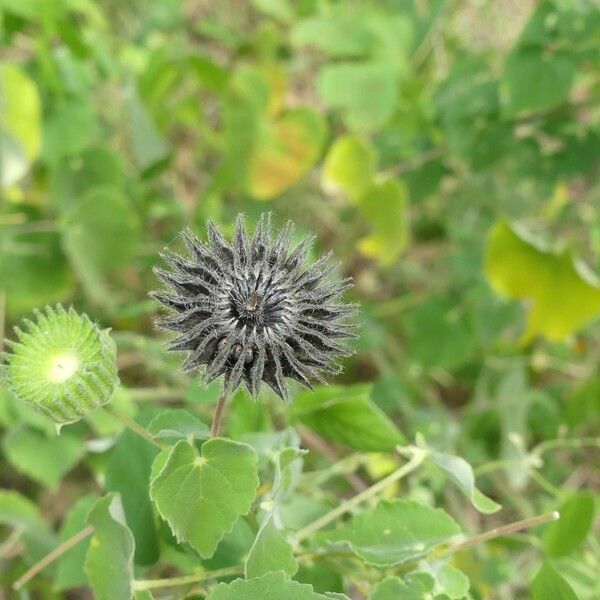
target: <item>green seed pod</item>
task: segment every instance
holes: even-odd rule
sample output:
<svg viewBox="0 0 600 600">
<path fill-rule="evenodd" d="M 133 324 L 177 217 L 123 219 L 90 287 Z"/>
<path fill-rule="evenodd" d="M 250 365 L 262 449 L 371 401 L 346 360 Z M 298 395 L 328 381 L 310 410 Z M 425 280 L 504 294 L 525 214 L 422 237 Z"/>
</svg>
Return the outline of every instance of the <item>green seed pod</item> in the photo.
<svg viewBox="0 0 600 600">
<path fill-rule="evenodd" d="M 49 417 L 59 426 L 77 421 L 95 408 L 108 403 L 119 382 L 116 361 L 116 347 L 107 330 L 100 330 L 85 314 L 80 315 L 71 308 L 67 312 L 60 304 L 55 307 L 47 306 L 43 312 L 35 311 L 36 318 L 35 322 L 25 319 L 23 328 L 14 327 L 18 341 L 5 340 L 10 352 L 4 354 L 5 363 L 2 368 L 6 385 L 17 397 Z"/>
</svg>

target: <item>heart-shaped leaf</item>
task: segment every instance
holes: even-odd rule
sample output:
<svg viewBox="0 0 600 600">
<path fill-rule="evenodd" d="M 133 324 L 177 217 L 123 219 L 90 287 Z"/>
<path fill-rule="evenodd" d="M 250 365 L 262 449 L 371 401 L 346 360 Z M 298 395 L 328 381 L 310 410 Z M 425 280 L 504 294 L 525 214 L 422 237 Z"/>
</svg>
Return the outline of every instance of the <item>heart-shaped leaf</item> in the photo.
<svg viewBox="0 0 600 600">
<path fill-rule="evenodd" d="M 220 540 L 232 527 L 239 515 L 247 514 L 255 497 L 259 481 L 257 471 L 257 456 L 254 450 L 248 445 L 221 438 L 213 438 L 204 443 L 201 455 L 187 440 L 181 440 L 169 450 L 168 455 L 160 453 L 154 463 L 163 464 L 159 472 L 153 467 L 154 476 L 151 482 L 150 495 L 162 517 L 167 521 L 178 540 L 188 542 L 204 558 L 210 558 L 214 553 Z"/>
</svg>

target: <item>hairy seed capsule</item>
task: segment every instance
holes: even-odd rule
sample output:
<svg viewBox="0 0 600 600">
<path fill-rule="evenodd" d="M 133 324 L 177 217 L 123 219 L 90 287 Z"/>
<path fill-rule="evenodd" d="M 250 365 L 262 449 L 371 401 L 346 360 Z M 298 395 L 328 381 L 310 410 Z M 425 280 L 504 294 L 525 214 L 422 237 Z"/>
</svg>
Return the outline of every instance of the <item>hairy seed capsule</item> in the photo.
<svg viewBox="0 0 600 600">
<path fill-rule="evenodd" d="M 261 217 L 254 234 L 250 237 L 239 215 L 233 241 L 228 242 L 211 222 L 207 223 L 208 243 L 203 243 L 189 231 L 182 233 L 190 254 L 186 258 L 166 251 L 162 256 L 171 270 L 155 269 L 158 277 L 170 288 L 153 293 L 154 297 L 171 311 L 170 315 L 159 320 L 157 325 L 180 335 L 171 343 L 170 350 L 189 351 L 183 370 L 202 369 L 206 383 L 222 376 L 229 390 L 235 390 L 242 382 L 256 396 L 263 381 L 285 400 L 289 399 L 285 378 L 292 378 L 309 388 L 314 380 L 323 381 L 324 376 L 339 371 L 337 359 L 350 353 L 344 341 L 353 337 L 354 323 L 348 318 L 356 312 L 356 307 L 341 301 L 342 294 L 351 282 L 330 276 L 333 269 L 328 255 L 312 264 L 305 264 L 311 241 L 305 237 L 294 250 L 290 249 L 292 226 L 289 222 L 277 237 L 272 236 L 269 217 Z"/>
<path fill-rule="evenodd" d="M 49 417 L 58 425 L 75 422 L 95 408 L 108 402 L 119 382 L 116 361 L 116 347 L 107 330 L 101 330 L 85 315 L 80 315 L 71 308 L 67 312 L 60 304 L 54 307 L 48 306 L 42 312 L 35 311 L 36 321 L 24 320 L 22 328 L 16 327 L 15 331 L 18 341 L 5 340 L 10 352 L 4 353 L 5 363 L 2 367 L 5 383 L 15 396 Z"/>
</svg>

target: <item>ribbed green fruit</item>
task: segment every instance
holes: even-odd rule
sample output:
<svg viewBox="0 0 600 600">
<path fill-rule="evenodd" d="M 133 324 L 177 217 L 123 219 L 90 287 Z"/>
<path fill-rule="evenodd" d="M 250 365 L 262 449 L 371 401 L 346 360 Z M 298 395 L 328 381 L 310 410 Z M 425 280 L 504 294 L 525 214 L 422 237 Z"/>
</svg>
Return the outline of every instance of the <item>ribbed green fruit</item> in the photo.
<svg viewBox="0 0 600 600">
<path fill-rule="evenodd" d="M 71 308 L 67 311 L 60 305 L 53 307 L 47 306 L 43 312 L 35 311 L 36 321 L 24 320 L 22 328 L 16 327 L 15 331 L 18 341 L 5 340 L 10 351 L 4 354 L 5 364 L 2 368 L 6 385 L 17 397 L 46 415 L 59 425 L 75 422 L 95 408 L 108 403 L 119 382 L 116 361 L 116 347 L 107 330 L 100 330 L 85 314 L 80 315 Z"/>
</svg>

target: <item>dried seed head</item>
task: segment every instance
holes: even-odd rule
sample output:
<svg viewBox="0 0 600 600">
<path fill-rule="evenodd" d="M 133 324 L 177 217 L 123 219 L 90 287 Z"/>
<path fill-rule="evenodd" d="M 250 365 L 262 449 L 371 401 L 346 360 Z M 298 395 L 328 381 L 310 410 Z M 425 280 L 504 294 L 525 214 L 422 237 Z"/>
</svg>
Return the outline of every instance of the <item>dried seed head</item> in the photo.
<svg viewBox="0 0 600 600">
<path fill-rule="evenodd" d="M 18 341 L 5 340 L 10 351 L 4 354 L 5 362 L 2 368 L 4 382 L 14 395 L 46 415 L 59 425 L 75 422 L 95 408 L 108 402 L 119 382 L 116 363 L 116 347 L 107 330 L 101 330 L 85 315 L 79 315 L 72 308 L 67 311 L 60 305 L 53 307 L 47 306 L 43 312 L 35 311 L 36 321 L 24 320 L 22 328 L 16 327 L 15 331 Z"/>
<path fill-rule="evenodd" d="M 294 250 L 289 251 L 293 227 L 289 222 L 276 238 L 272 238 L 269 216 L 261 216 L 253 236 L 249 237 L 241 214 L 237 219 L 234 238 L 229 244 L 211 221 L 207 223 L 208 243 L 203 243 L 187 230 L 183 235 L 190 255 L 184 258 L 167 251 L 161 255 L 171 270 L 155 269 L 156 274 L 170 289 L 154 292 L 153 296 L 171 311 L 157 322 L 160 327 L 180 334 L 170 345 L 169 350 L 190 352 L 183 366 L 185 371 L 201 368 L 207 383 L 223 375 L 228 391 L 234 391 L 243 381 L 253 395 L 257 395 L 263 381 L 284 400 L 288 399 L 286 376 L 308 387 L 313 380 L 322 381 L 325 375 L 338 372 L 337 359 L 350 353 L 344 341 L 353 337 L 354 324 L 348 318 L 356 312 L 356 306 L 341 302 L 340 296 L 351 284 L 348 279 L 340 280 L 329 277 L 333 268 L 327 255 L 311 265 L 304 265 L 312 240 L 305 237 Z"/>
</svg>

